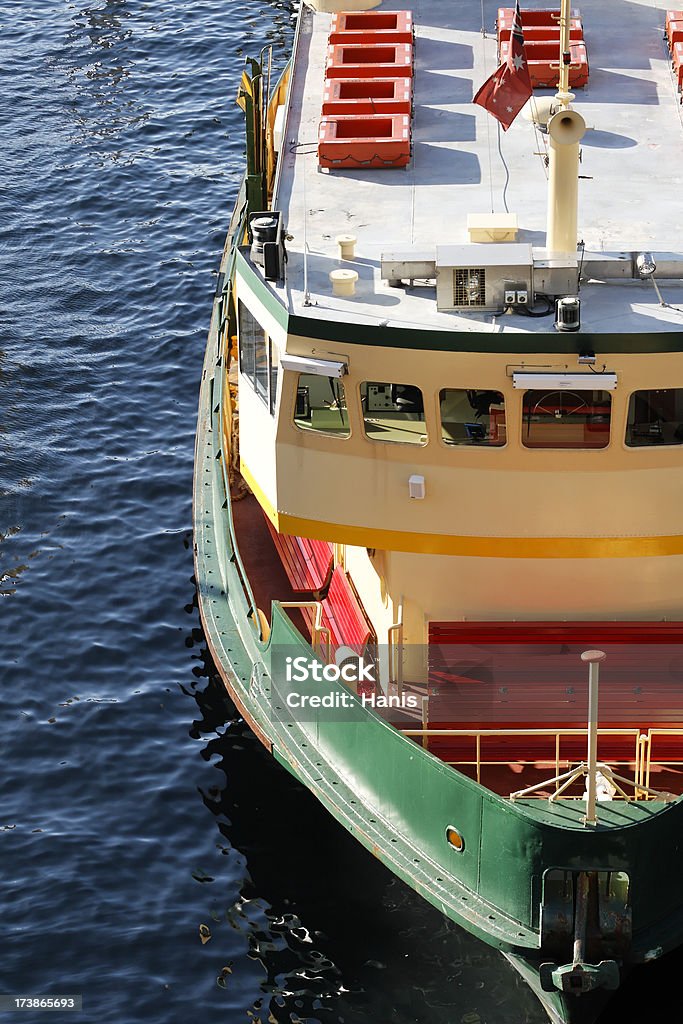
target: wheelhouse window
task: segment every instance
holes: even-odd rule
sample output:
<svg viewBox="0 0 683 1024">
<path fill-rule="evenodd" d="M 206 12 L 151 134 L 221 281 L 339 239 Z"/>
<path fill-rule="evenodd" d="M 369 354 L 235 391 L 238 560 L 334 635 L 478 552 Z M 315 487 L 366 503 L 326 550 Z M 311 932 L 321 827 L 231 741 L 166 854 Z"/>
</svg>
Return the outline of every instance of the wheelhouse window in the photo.
<svg viewBox="0 0 683 1024">
<path fill-rule="evenodd" d="M 444 442 L 449 445 L 503 446 L 506 442 L 506 429 L 504 395 L 497 391 L 487 390 L 443 389 L 440 393 L 441 436 Z"/>
<path fill-rule="evenodd" d="M 631 446 L 668 445 L 683 445 L 683 389 L 638 390 L 630 396 L 626 433 L 626 445 Z"/>
<path fill-rule="evenodd" d="M 350 429 L 344 387 L 341 379 L 313 374 L 299 374 L 297 383 L 294 422 L 299 429 L 344 437 L 350 436 Z"/>
<path fill-rule="evenodd" d="M 427 426 L 425 419 L 424 403 L 420 389 L 413 384 L 392 384 L 381 381 L 364 381 L 360 387 L 360 396 L 363 409 L 363 420 L 366 435 L 374 441 L 387 441 L 402 444 L 427 444 Z"/>
<path fill-rule="evenodd" d="M 535 390 L 525 392 L 523 402 L 522 442 L 527 448 L 579 449 L 598 449 L 608 446 L 610 434 L 611 395 L 604 391 Z"/>
<path fill-rule="evenodd" d="M 252 388 L 267 406 L 272 415 L 275 410 L 277 392 L 278 370 L 277 348 L 248 308 L 240 300 L 239 305 L 239 371 L 249 382 Z"/>
</svg>

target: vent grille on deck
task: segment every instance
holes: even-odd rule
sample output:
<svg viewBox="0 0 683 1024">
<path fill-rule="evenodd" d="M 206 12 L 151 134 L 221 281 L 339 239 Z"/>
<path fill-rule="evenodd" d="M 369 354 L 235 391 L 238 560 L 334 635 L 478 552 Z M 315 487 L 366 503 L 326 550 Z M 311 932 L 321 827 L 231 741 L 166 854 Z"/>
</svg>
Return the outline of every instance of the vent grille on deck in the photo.
<svg viewBox="0 0 683 1024">
<path fill-rule="evenodd" d="M 485 278 L 486 272 L 485 268 L 458 268 L 453 270 L 453 306 L 485 306 Z"/>
</svg>

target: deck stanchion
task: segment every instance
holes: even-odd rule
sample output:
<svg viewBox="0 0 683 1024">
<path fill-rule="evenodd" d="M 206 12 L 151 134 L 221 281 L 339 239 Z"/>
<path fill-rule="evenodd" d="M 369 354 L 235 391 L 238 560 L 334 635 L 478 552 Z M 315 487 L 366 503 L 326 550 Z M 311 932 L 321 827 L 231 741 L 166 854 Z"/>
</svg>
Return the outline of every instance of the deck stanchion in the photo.
<svg viewBox="0 0 683 1024">
<path fill-rule="evenodd" d="M 585 819 L 585 823 L 589 825 L 597 825 L 596 806 L 597 778 L 597 740 L 598 718 L 599 676 L 599 664 L 606 659 L 606 653 L 598 650 L 590 650 L 581 653 L 581 660 L 589 665 L 589 698 L 588 721 L 588 755 L 587 778 L 587 803 Z"/>
<path fill-rule="evenodd" d="M 428 749 L 429 745 L 428 732 L 429 696 L 423 696 L 421 699 L 422 734 L 422 745 L 424 749 Z"/>
</svg>

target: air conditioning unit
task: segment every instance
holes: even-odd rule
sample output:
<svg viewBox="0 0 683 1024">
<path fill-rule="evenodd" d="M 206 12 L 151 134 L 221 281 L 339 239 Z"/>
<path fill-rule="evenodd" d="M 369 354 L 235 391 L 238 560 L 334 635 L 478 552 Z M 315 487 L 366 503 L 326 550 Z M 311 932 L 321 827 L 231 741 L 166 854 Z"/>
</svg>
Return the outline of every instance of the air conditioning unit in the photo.
<svg viewBox="0 0 683 1024">
<path fill-rule="evenodd" d="M 521 243 L 470 243 L 472 244 L 436 246 L 437 307 L 440 311 L 481 312 L 502 310 L 509 305 L 533 305 L 532 278 L 532 245 Z"/>
</svg>

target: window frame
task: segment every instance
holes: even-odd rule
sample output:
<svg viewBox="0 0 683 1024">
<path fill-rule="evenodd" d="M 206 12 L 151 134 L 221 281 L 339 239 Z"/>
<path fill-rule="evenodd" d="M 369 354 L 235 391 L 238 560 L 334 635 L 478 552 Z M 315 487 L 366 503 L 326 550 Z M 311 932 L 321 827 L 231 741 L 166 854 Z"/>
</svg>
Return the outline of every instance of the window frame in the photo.
<svg viewBox="0 0 683 1024">
<path fill-rule="evenodd" d="M 309 374 L 303 372 L 285 371 L 292 379 L 292 399 L 290 405 L 290 412 L 289 423 L 298 433 L 307 436 L 333 438 L 338 438 L 342 440 L 348 440 L 353 434 L 352 424 L 348 398 L 350 391 L 345 385 L 343 378 L 334 378 L 323 375 Z M 296 418 L 296 406 L 301 377 L 318 377 L 329 381 L 332 380 L 342 391 L 344 400 L 343 409 L 347 423 L 347 432 L 331 431 L 317 428 L 300 426 Z"/>
<path fill-rule="evenodd" d="M 509 414 L 510 408 L 509 403 L 510 397 L 504 390 L 498 387 L 480 387 L 474 388 L 462 386 L 441 386 L 435 393 L 435 400 L 437 412 L 438 442 L 446 450 L 450 452 L 454 450 L 461 451 L 474 449 L 478 451 L 501 450 L 509 447 L 511 438 Z M 441 396 L 444 391 L 460 391 L 495 392 L 502 397 L 505 417 L 505 441 L 501 444 L 495 444 L 483 443 L 483 444 L 451 442 L 446 441 L 443 436 L 443 422 L 441 414 Z"/>
<path fill-rule="evenodd" d="M 425 392 L 419 384 L 408 384 L 404 382 L 372 380 L 364 379 L 358 383 L 356 392 L 361 414 L 362 434 L 365 440 L 375 443 L 394 445 L 413 448 L 426 448 L 430 443 L 430 436 L 427 406 L 425 402 Z M 423 434 L 425 441 L 410 441 L 376 437 L 368 433 L 366 427 L 366 416 L 367 410 L 361 389 L 372 384 L 379 384 L 400 387 L 411 387 L 419 391 L 422 402 L 422 421 L 424 425 Z M 367 390 L 365 400 L 367 402 Z M 420 422 L 418 421 L 406 421 L 410 422 Z"/>
<path fill-rule="evenodd" d="M 524 390 L 521 395 L 520 418 L 520 444 L 525 451 L 582 452 L 601 452 L 612 448 L 614 444 L 614 411 L 613 392 L 599 388 L 591 389 L 529 388 Z M 525 440 L 526 400 L 527 396 L 533 394 L 544 394 L 548 398 L 555 394 L 580 396 L 599 393 L 608 398 L 609 413 L 607 442 L 603 445 L 567 444 L 528 444 Z M 589 409 L 591 404 L 584 398 L 584 404 Z M 579 411 L 580 406 L 574 411 Z"/>
<path fill-rule="evenodd" d="M 249 383 L 251 389 L 266 407 L 272 417 L 276 414 L 278 383 L 280 376 L 279 359 L 273 360 L 273 351 L 279 352 L 278 346 L 241 297 L 238 301 L 237 321 L 238 331 L 238 364 L 240 376 Z M 258 365 L 255 339 L 262 334 L 265 359 L 265 370 Z M 243 355 L 250 340 L 252 344 L 250 365 L 245 371 Z M 249 339 L 244 337 L 247 326 L 250 331 Z M 274 366 L 276 371 L 273 376 Z"/>
<path fill-rule="evenodd" d="M 623 443 L 624 449 L 628 451 L 657 450 L 671 451 L 683 447 L 683 436 L 679 442 L 663 442 L 636 444 L 629 443 L 628 439 L 629 431 L 629 418 L 631 405 L 636 395 L 654 392 L 671 392 L 679 391 L 683 393 L 683 387 L 650 387 L 648 388 L 638 388 L 628 394 L 625 413 Z M 679 425 L 683 425 L 683 417 Z"/>
</svg>

